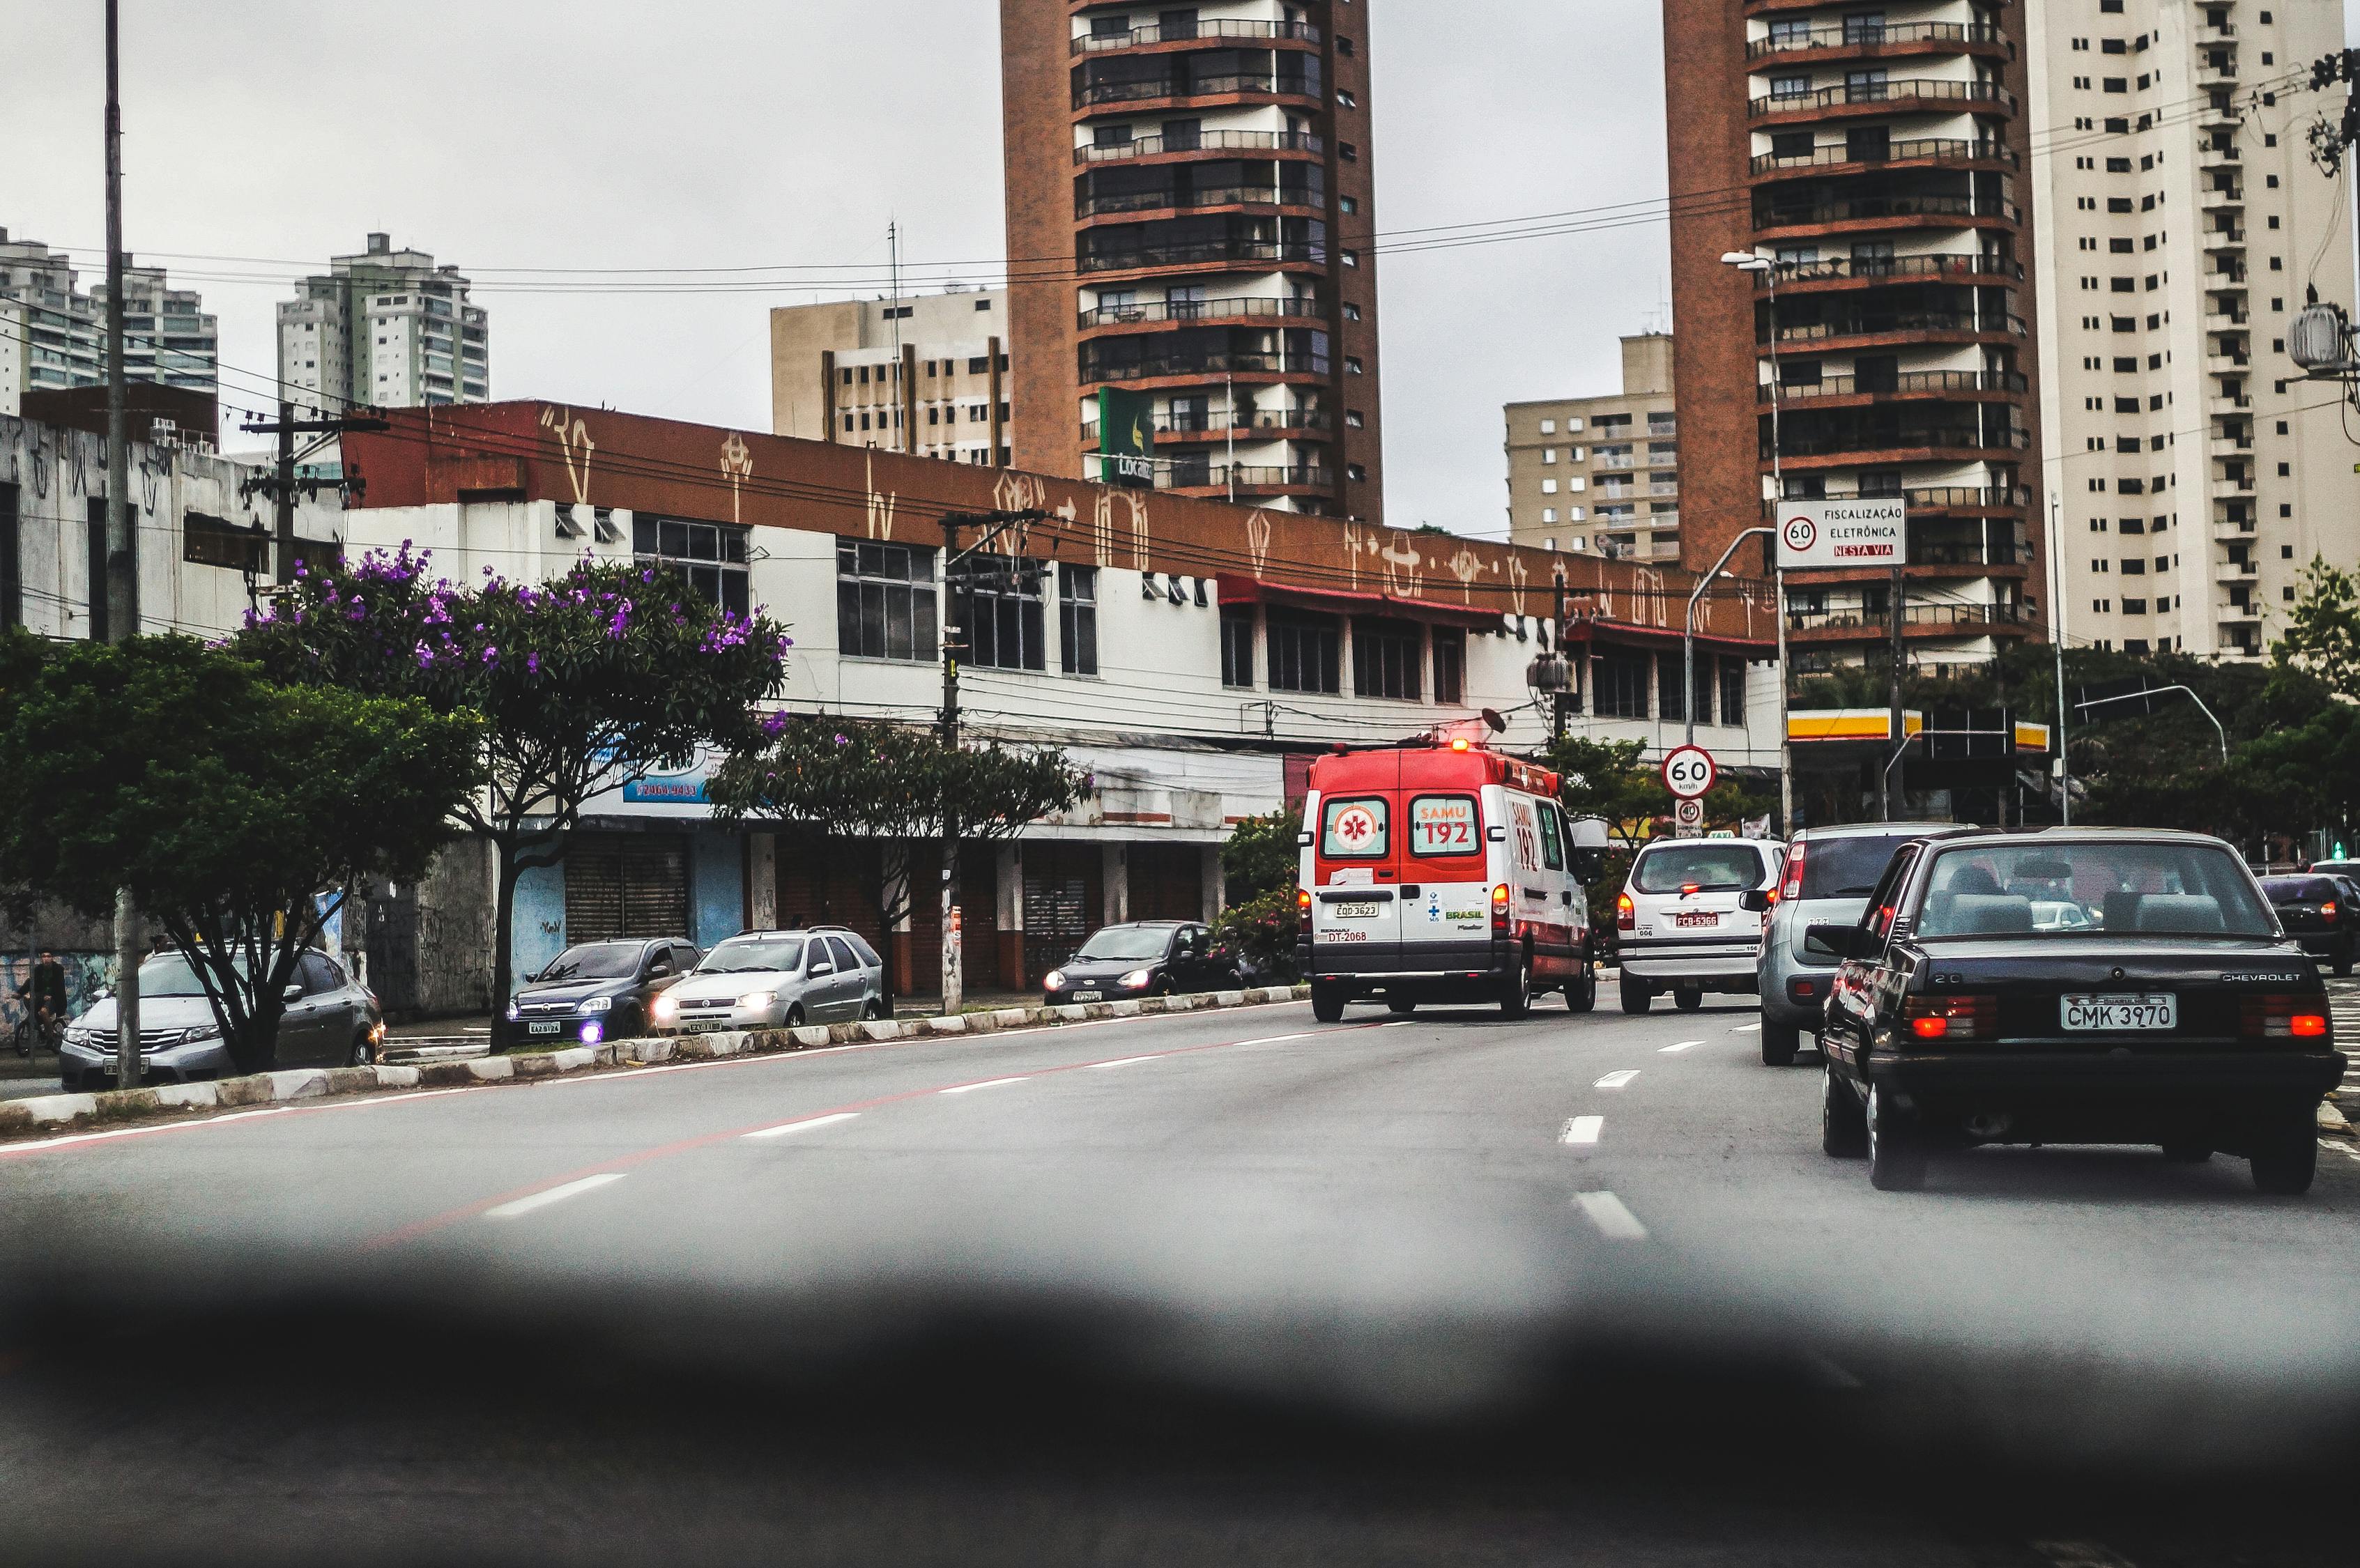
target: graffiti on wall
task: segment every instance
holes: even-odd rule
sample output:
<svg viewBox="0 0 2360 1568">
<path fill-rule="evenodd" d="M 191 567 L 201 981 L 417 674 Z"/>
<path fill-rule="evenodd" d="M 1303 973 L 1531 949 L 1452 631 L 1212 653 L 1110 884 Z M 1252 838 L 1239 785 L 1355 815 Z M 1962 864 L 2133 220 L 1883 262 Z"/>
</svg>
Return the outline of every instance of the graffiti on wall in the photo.
<svg viewBox="0 0 2360 1568">
<path fill-rule="evenodd" d="M 730 488 L 733 523 L 741 521 L 741 492 L 744 482 L 752 476 L 754 469 L 750 450 L 740 435 L 734 430 L 729 432 L 722 444 L 719 467 Z"/>
<path fill-rule="evenodd" d="M 114 955 L 107 953 L 62 951 L 54 953 L 65 973 L 70 1017 L 78 1017 L 89 1007 L 95 993 L 111 988 L 114 973 Z M 0 954 L 0 1030 L 13 1030 L 26 1015 L 26 1004 L 16 995 L 19 986 L 27 985 L 38 955 L 38 950 Z"/>
<path fill-rule="evenodd" d="M 545 406 L 540 419 L 541 427 L 552 432 L 557 440 L 575 504 L 589 505 L 592 460 L 597 443 L 590 436 L 586 423 L 563 406 Z"/>
</svg>

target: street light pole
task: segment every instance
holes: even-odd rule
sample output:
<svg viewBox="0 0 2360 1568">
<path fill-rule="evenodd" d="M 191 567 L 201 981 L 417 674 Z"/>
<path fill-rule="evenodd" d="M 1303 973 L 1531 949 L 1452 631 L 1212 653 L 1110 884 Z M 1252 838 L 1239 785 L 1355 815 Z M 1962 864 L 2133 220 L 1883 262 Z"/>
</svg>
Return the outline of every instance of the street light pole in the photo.
<svg viewBox="0 0 2360 1568">
<path fill-rule="evenodd" d="M 1780 833 L 1790 835 L 1795 831 L 1791 739 L 1789 715 L 1789 681 L 1787 637 L 1787 608 L 1784 589 L 1784 568 L 1778 559 L 1774 543 L 1772 565 L 1774 584 L 1779 700 L 1777 705 L 1780 794 Z M 1769 387 L 1774 516 L 1775 504 L 1784 499 L 1780 422 L 1781 406 L 1777 360 L 1775 263 L 1751 252 L 1725 252 L 1721 261 L 1743 272 L 1764 274 L 1767 285 L 1770 311 L 1767 338 L 1771 374 Z"/>
<path fill-rule="evenodd" d="M 1710 583 L 1721 573 L 1738 547 L 1746 538 L 1774 533 L 1770 526 L 1756 526 L 1743 530 L 1734 537 L 1710 571 L 1698 580 L 1688 600 L 1684 622 L 1684 676 L 1687 696 L 1686 742 L 1692 746 L 1695 741 L 1694 621 L 1698 603 Z"/>
<path fill-rule="evenodd" d="M 2057 701 L 2056 751 L 2061 826 L 2070 826 L 2070 764 L 2066 748 L 2068 711 L 2066 706 L 2063 655 L 2067 636 L 2061 563 L 2058 553 L 2061 497 L 2051 489 L 2051 526 L 2046 540 L 2052 609 L 2053 646 Z"/>
</svg>

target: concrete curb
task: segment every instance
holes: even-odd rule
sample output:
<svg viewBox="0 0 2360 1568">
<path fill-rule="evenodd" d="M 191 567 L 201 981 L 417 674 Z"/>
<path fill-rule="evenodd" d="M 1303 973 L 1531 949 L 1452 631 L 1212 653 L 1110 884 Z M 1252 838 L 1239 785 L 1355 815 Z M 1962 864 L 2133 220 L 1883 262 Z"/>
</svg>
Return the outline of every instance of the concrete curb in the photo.
<svg viewBox="0 0 2360 1568">
<path fill-rule="evenodd" d="M 880 1020 L 787 1029 L 632 1039 L 536 1054 L 485 1056 L 361 1067 L 290 1070 L 209 1082 L 0 1101 L 0 1138 L 66 1127 L 111 1126 L 193 1111 L 256 1106 L 350 1094 L 533 1080 L 609 1068 L 718 1060 L 849 1044 L 977 1035 L 1086 1020 L 1284 1003 L 1309 996 L 1307 985 L 1055 1007 L 1020 1007 L 909 1020 Z"/>
</svg>

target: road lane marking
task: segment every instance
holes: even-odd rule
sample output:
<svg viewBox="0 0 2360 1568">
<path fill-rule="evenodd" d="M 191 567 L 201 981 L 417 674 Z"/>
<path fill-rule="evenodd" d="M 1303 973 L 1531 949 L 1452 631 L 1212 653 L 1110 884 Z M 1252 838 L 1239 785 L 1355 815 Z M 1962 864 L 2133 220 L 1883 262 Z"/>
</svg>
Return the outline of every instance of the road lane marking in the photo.
<svg viewBox="0 0 2360 1568">
<path fill-rule="evenodd" d="M 1029 1081 L 1030 1074 L 1005 1077 L 942 1088 L 939 1093 L 945 1095 L 961 1094 L 992 1087 Z"/>
<path fill-rule="evenodd" d="M 1089 1070 L 1096 1071 L 1109 1070 L 1163 1059 L 1163 1053 L 1153 1053 L 1092 1064 Z"/>
<path fill-rule="evenodd" d="M 1648 1233 L 1645 1227 L 1622 1201 L 1611 1190 L 1577 1193 L 1574 1202 L 1601 1235 L 1609 1239 L 1622 1240 L 1644 1239 Z"/>
<path fill-rule="evenodd" d="M 742 1139 L 764 1139 L 777 1138 L 858 1118 L 858 1113 L 843 1112 L 805 1118 L 756 1130 L 740 1135 Z"/>
<path fill-rule="evenodd" d="M 475 1093 L 498 1085 L 480 1084 L 464 1087 L 405 1091 L 361 1096 L 318 1105 L 305 1104 L 280 1105 L 155 1125 L 75 1134 L 0 1145 L 0 1160 L 61 1149 L 182 1133 L 261 1118 L 292 1115 L 307 1116 L 372 1108 L 456 1094 Z"/>
<path fill-rule="evenodd" d="M 1596 1081 L 1594 1087 L 1602 1090 L 1620 1090 L 1639 1076 L 1639 1070 L 1628 1069 L 1611 1073 Z"/>
<path fill-rule="evenodd" d="M 1706 1042 L 1698 1039 L 1671 1044 L 1660 1049 L 1659 1053 L 1676 1053 L 1685 1051 Z"/>
<path fill-rule="evenodd" d="M 2030 1542 L 2033 1549 L 2046 1558 L 2056 1568 L 2135 1568 L 2134 1564 L 2101 1543 L 2090 1541 L 2041 1541 Z"/>
<path fill-rule="evenodd" d="M 574 1196 L 601 1188 L 625 1179 L 624 1172 L 605 1172 L 579 1179 L 504 1203 L 485 1211 L 483 1217 L 489 1220 L 501 1220 L 518 1217 Z"/>
<path fill-rule="evenodd" d="M 1729 1032 L 1757 1032 L 1762 1027 L 1759 1020 L 1732 1027 Z"/>
<path fill-rule="evenodd" d="M 1594 1145 L 1598 1143 L 1604 1121 L 1603 1116 L 1590 1115 L 1573 1117 L 1565 1123 L 1558 1140 L 1565 1145 Z"/>
</svg>

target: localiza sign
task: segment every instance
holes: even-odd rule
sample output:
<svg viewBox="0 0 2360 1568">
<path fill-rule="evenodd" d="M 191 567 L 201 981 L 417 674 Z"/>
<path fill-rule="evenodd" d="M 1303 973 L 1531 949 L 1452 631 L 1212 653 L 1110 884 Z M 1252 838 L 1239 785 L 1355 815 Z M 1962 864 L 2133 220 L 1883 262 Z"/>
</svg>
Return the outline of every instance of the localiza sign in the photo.
<svg viewBox="0 0 2360 1568">
<path fill-rule="evenodd" d="M 1779 565 L 1785 569 L 1851 567 L 1898 567 L 1906 563 L 1906 508 L 1904 499 L 1896 497 L 1780 501 L 1776 510 Z"/>
</svg>

